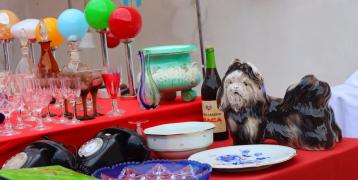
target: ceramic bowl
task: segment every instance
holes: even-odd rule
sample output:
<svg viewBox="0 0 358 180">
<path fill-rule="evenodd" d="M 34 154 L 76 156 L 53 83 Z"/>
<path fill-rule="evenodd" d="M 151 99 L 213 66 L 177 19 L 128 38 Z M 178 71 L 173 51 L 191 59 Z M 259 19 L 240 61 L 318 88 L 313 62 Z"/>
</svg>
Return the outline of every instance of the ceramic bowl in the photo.
<svg viewBox="0 0 358 180">
<path fill-rule="evenodd" d="M 130 179 L 189 179 L 204 180 L 208 180 L 212 171 L 212 169 L 210 165 L 188 160 L 173 161 L 167 160 L 156 160 L 152 161 L 146 161 L 142 163 L 136 162 L 123 163 L 115 165 L 111 167 L 105 167 L 98 169 L 91 175 L 99 179 L 105 180 Z"/>
<path fill-rule="evenodd" d="M 147 137 L 147 143 L 150 149 L 154 151 L 159 158 L 172 159 L 185 159 L 192 154 L 202 151 L 208 148 L 213 142 L 213 130 L 215 126 L 214 124 L 207 122 L 185 122 L 181 123 L 173 123 L 161 125 L 145 129 L 144 132 Z"/>
</svg>

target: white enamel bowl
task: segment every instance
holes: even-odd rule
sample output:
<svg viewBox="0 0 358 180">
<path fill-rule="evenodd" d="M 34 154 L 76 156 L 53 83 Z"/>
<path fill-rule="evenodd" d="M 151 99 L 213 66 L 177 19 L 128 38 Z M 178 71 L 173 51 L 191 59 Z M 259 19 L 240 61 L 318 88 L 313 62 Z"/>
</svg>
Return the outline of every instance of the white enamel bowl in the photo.
<svg viewBox="0 0 358 180">
<path fill-rule="evenodd" d="M 192 154 L 202 151 L 208 148 L 213 142 L 213 130 L 215 126 L 214 124 L 206 122 L 185 122 L 181 123 L 173 123 L 161 125 L 145 129 L 144 132 L 147 137 L 147 143 L 150 149 L 154 151 L 159 158 L 172 159 L 185 159 Z"/>
</svg>

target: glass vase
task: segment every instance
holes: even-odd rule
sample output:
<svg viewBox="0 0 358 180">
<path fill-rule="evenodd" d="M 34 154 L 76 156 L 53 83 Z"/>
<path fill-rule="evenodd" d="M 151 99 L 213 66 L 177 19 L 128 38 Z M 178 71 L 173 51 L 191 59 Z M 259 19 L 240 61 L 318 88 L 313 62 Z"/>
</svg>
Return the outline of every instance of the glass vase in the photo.
<svg viewBox="0 0 358 180">
<path fill-rule="evenodd" d="M 137 100 L 139 103 L 141 108 L 145 110 L 158 108 L 160 100 L 160 96 L 159 91 L 152 77 L 150 70 L 150 64 L 149 55 L 144 55 L 144 51 L 139 51 L 139 53 L 141 64 L 141 74 L 139 86 L 137 94 Z"/>
</svg>

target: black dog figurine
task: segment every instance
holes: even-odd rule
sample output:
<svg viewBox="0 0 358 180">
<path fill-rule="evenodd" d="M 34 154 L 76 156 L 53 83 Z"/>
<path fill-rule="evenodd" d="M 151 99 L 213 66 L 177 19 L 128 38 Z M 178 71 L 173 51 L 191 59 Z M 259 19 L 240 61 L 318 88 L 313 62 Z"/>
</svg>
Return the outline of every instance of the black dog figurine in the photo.
<svg viewBox="0 0 358 180">
<path fill-rule="evenodd" d="M 222 87 L 219 88 L 217 95 L 218 108 L 223 111 L 231 132 L 231 134 L 235 144 L 250 144 L 261 143 L 264 138 L 266 123 L 266 117 L 268 105 L 262 76 L 254 66 L 247 63 L 242 63 L 237 58 L 230 66 L 223 79 Z"/>
<path fill-rule="evenodd" d="M 340 129 L 335 121 L 334 113 L 328 103 L 331 93 L 330 87 L 326 82 L 320 81 L 312 75 L 305 75 L 297 85 L 293 85 L 287 89 L 284 99 L 271 99 L 271 103 L 268 115 L 268 122 L 266 130 L 266 137 L 272 138 L 283 144 L 308 150 L 322 150 L 334 147 L 336 143 L 340 141 L 342 137 L 342 134 Z"/>
<path fill-rule="evenodd" d="M 235 60 L 230 66 L 223 79 L 222 87 L 219 88 L 217 95 L 218 108 L 224 112 L 231 134 L 235 144 L 252 144 L 261 143 L 264 138 L 271 138 L 276 140 L 280 143 L 290 146 L 308 150 L 322 150 L 334 147 L 336 143 L 340 141 L 342 137 L 342 132 L 335 121 L 334 112 L 328 104 L 331 93 L 329 85 L 325 82 L 319 80 L 312 75 L 308 75 L 302 78 L 298 84 L 289 87 L 283 99 L 275 98 L 267 96 L 265 91 L 263 79 L 257 68 L 249 63 L 244 63 L 239 60 Z"/>
</svg>

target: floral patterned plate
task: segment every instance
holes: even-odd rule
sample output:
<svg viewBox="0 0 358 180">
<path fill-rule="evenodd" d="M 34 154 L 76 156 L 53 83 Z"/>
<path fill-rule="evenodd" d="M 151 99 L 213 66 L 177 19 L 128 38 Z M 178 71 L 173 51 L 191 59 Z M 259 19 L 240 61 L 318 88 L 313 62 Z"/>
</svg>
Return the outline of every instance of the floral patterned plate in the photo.
<svg viewBox="0 0 358 180">
<path fill-rule="evenodd" d="M 197 153 L 189 157 L 189 160 L 192 160 L 211 165 L 213 169 L 220 171 L 237 172 L 249 171 L 253 171 L 263 169 L 275 164 L 277 164 L 288 160 L 292 158 L 296 155 L 296 150 L 287 146 L 275 145 L 255 144 L 257 145 L 246 145 L 232 146 L 213 149 L 208 150 Z"/>
</svg>

